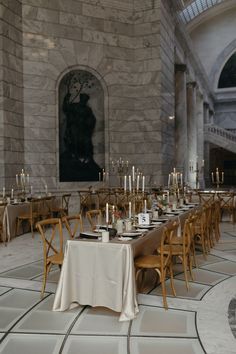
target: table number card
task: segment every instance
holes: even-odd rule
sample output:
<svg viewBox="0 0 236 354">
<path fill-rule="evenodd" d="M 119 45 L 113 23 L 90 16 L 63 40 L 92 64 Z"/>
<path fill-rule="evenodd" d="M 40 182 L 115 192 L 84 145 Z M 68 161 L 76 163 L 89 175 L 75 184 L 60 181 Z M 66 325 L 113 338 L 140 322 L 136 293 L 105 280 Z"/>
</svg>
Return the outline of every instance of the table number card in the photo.
<svg viewBox="0 0 236 354">
<path fill-rule="evenodd" d="M 150 215 L 147 213 L 139 213 L 138 216 L 138 221 L 139 225 L 149 225 L 150 223 Z"/>
</svg>

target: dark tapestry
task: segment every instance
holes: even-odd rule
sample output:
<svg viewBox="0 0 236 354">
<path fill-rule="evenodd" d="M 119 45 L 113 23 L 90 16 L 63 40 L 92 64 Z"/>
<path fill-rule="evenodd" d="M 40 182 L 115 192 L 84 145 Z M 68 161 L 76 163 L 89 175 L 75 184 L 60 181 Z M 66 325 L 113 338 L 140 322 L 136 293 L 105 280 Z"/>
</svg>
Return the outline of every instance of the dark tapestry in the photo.
<svg viewBox="0 0 236 354">
<path fill-rule="evenodd" d="M 80 181 L 99 181 L 99 172 L 101 172 L 104 165 L 104 103 L 103 90 L 101 85 L 97 78 L 89 72 L 81 70 L 74 70 L 65 75 L 60 84 L 59 89 L 59 103 L 60 107 L 59 114 L 59 150 L 60 160 L 59 173 L 61 182 Z"/>
</svg>

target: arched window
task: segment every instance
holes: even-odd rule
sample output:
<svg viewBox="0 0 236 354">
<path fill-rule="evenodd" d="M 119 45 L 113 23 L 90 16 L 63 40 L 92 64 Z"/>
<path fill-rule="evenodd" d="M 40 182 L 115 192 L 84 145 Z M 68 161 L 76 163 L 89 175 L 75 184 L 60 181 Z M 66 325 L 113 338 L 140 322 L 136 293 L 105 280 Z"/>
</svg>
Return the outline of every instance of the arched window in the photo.
<svg viewBox="0 0 236 354">
<path fill-rule="evenodd" d="M 83 70 L 72 70 L 62 78 L 59 87 L 59 178 L 61 182 L 84 181 L 98 181 L 105 163 L 104 146 L 104 94 L 102 86 L 99 80 L 90 72 Z"/>
<path fill-rule="evenodd" d="M 224 66 L 220 76 L 218 84 L 218 88 L 225 88 L 236 87 L 236 51 L 228 60 Z"/>
</svg>

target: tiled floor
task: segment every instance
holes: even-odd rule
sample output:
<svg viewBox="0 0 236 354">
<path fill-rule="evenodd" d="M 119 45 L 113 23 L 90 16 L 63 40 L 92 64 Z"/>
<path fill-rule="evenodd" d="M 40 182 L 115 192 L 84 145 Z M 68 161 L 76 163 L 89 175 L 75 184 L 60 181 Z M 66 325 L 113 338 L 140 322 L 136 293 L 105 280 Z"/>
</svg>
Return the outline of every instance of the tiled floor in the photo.
<svg viewBox="0 0 236 354">
<path fill-rule="evenodd" d="M 40 294 L 42 275 L 41 243 L 37 235 L 32 239 L 30 234 L 24 235 L 13 240 L 7 247 L 0 244 L 0 353 L 7 354 L 159 354 L 236 354 L 235 322 L 236 288 L 236 227 L 228 222 L 221 225 L 222 236 L 220 241 L 205 260 L 201 254 L 197 255 L 198 268 L 194 270 L 194 282 L 190 282 L 190 291 L 186 290 L 184 279 L 179 267 L 176 268 L 175 285 L 177 296 L 173 298 L 167 281 L 169 311 L 163 309 L 160 287 L 155 288 L 148 294 L 138 294 L 140 312 L 135 320 L 128 322 L 118 322 L 118 314 L 103 308 L 78 307 L 72 310 L 64 312 L 51 312 L 56 286 L 59 276 L 59 270 L 55 267 L 50 274 L 47 285 L 45 298 L 41 300 Z"/>
</svg>

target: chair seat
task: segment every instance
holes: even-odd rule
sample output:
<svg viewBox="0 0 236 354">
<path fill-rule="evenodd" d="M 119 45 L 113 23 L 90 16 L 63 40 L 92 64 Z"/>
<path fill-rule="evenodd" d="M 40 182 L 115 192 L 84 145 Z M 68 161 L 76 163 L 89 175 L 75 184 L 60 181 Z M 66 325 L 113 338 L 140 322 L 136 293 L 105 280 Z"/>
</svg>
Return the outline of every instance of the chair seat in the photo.
<svg viewBox="0 0 236 354">
<path fill-rule="evenodd" d="M 28 213 L 27 215 L 27 213 L 19 215 L 18 218 L 21 219 L 31 219 L 31 217 L 34 218 L 39 216 L 39 214 L 35 212 L 35 213 L 32 214 L 32 215 Z"/>
<path fill-rule="evenodd" d="M 135 267 L 140 268 L 145 268 L 150 269 L 155 268 L 159 268 L 161 264 L 161 257 L 158 255 L 145 255 L 147 256 L 142 256 L 135 259 Z"/>
<path fill-rule="evenodd" d="M 182 236 L 180 237 L 175 236 L 173 237 L 172 237 L 171 241 L 172 245 L 180 245 L 181 244 L 182 246 L 183 242 L 183 237 Z"/>
<path fill-rule="evenodd" d="M 63 263 L 63 259 L 64 257 L 63 253 L 59 253 L 48 257 L 47 260 L 47 264 L 51 264 L 49 263 L 56 264 L 61 264 Z"/>
<path fill-rule="evenodd" d="M 175 255 L 177 255 L 183 253 L 183 248 L 182 244 L 172 244 L 172 256 Z M 169 255 L 170 251 L 170 246 L 168 245 L 164 245 L 163 250 L 164 254 Z"/>
</svg>

